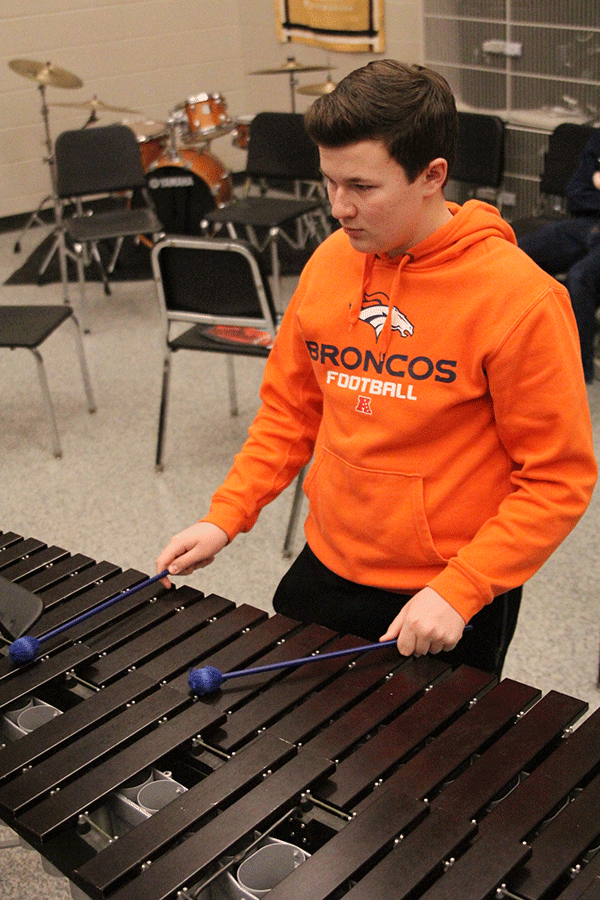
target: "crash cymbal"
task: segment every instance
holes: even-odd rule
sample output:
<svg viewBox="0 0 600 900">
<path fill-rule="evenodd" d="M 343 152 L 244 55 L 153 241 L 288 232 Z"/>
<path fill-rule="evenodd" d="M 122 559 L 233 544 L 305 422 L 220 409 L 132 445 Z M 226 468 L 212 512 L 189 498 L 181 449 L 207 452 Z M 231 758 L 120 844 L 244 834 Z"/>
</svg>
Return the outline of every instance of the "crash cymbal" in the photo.
<svg viewBox="0 0 600 900">
<path fill-rule="evenodd" d="M 306 95 L 319 96 L 332 93 L 335 89 L 337 85 L 332 79 L 329 78 L 324 82 L 316 84 L 307 85 L 297 88 L 297 92 Z"/>
<path fill-rule="evenodd" d="M 248 74 L 256 75 L 271 74 L 287 74 L 297 72 L 320 71 L 326 70 L 332 67 L 325 65 L 304 65 L 296 61 L 295 57 L 288 57 L 287 62 L 278 67 L 270 68 L 254 71 Z"/>
<path fill-rule="evenodd" d="M 83 86 L 83 82 L 75 75 L 50 63 L 43 63 L 25 59 L 16 59 L 9 61 L 8 65 L 14 72 L 36 81 L 40 84 L 46 86 L 69 88 L 79 88 Z"/>
<path fill-rule="evenodd" d="M 106 104 L 99 100 L 95 96 L 90 100 L 79 103 L 74 102 L 72 103 L 52 103 L 51 106 L 68 107 L 88 110 L 94 112 L 113 112 L 126 113 L 140 115 L 140 111 L 127 108 L 114 106 Z"/>
</svg>

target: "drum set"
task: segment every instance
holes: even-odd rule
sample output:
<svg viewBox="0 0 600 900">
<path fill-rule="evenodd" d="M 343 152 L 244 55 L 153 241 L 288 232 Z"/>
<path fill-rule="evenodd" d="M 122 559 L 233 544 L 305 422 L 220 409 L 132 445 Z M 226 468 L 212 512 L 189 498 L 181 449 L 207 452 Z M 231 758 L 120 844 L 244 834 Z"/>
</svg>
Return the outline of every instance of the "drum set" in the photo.
<svg viewBox="0 0 600 900">
<path fill-rule="evenodd" d="M 149 189 L 159 217 L 168 233 L 190 234 L 199 233 L 201 219 L 205 213 L 228 202 L 232 197 L 233 188 L 230 172 L 221 160 L 210 150 L 212 140 L 232 133 L 236 143 L 237 123 L 229 114 L 225 98 L 219 93 L 200 93 L 189 98 L 172 109 L 164 122 L 147 119 L 126 119 L 122 122 L 132 129 L 137 139 Z"/>
<path fill-rule="evenodd" d="M 149 189 L 158 214 L 167 232 L 177 234 L 198 234 L 202 219 L 206 213 L 229 202 L 233 196 L 232 175 L 224 164 L 211 150 L 211 141 L 231 134 L 233 146 L 246 151 L 249 145 L 252 115 L 231 117 L 224 94 L 203 92 L 192 95 L 172 108 L 165 121 L 146 119 L 139 111 L 104 103 L 96 97 L 82 102 L 46 103 L 45 92 L 47 87 L 78 88 L 84 85 L 78 76 L 51 64 L 19 59 L 8 62 L 13 71 L 36 82 L 41 93 L 47 152 L 46 161 L 50 167 L 52 194 L 45 198 L 30 218 L 22 233 L 34 224 L 42 224 L 39 214 L 43 206 L 50 201 L 57 206 L 52 142 L 49 129 L 48 105 L 81 109 L 89 113 L 83 128 L 98 122 L 98 113 L 119 113 L 131 116 L 122 120 L 135 133 Z M 302 72 L 330 70 L 331 66 L 305 65 L 289 57 L 283 65 L 255 71 L 251 75 L 285 75 L 289 77 L 293 111 L 295 110 L 296 74 Z M 329 93 L 335 86 L 329 73 L 327 82 L 301 87 L 298 92 L 315 95 Z M 41 275 L 49 261 L 48 256 L 42 265 Z M 14 250 L 20 249 L 20 235 Z"/>
</svg>

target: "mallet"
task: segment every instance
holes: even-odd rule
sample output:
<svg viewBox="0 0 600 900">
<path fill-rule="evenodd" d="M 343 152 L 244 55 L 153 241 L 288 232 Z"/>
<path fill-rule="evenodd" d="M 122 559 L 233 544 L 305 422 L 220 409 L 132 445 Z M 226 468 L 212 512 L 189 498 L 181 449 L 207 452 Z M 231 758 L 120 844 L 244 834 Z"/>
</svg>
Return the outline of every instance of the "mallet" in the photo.
<svg viewBox="0 0 600 900">
<path fill-rule="evenodd" d="M 13 662 L 19 665 L 34 661 L 37 656 L 40 645 L 59 634 L 91 617 L 128 596 L 157 581 L 169 575 L 168 569 L 165 570 L 124 591 L 116 596 L 93 607 L 82 614 L 69 620 L 61 625 L 37 637 L 29 635 L 24 635 L 13 642 L 9 648 L 9 655 Z"/>
<path fill-rule="evenodd" d="M 190 669 L 188 682 L 189 686 L 194 693 L 200 696 L 216 692 L 225 680 L 284 668 L 297 666 L 305 663 L 318 662 L 325 659 L 383 648 L 396 645 L 396 639 L 385 641 L 305 657 L 288 660 L 251 668 L 222 673 L 218 668 L 212 666 Z"/>
<path fill-rule="evenodd" d="M 385 641 L 319 654 L 250 668 L 222 673 L 218 668 L 211 666 L 191 669 L 188 678 L 189 687 L 194 693 L 200 696 L 216 692 L 225 680 L 284 668 L 297 666 L 306 663 L 317 662 L 326 659 L 388 647 L 396 645 L 396 638 Z M 464 631 L 473 631 L 473 626 L 469 624 L 465 626 Z"/>
</svg>

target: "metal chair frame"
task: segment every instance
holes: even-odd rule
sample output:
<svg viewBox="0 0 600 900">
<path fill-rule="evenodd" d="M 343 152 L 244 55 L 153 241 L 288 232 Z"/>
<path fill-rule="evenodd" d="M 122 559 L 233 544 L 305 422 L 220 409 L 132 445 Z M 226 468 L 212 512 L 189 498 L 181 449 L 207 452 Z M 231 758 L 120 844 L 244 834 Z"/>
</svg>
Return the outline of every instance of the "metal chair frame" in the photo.
<svg viewBox="0 0 600 900">
<path fill-rule="evenodd" d="M 253 356 L 266 359 L 270 351 L 269 347 L 211 338 L 210 328 L 216 325 L 264 330 L 274 338 L 277 330 L 278 318 L 269 283 L 257 250 L 245 241 L 235 239 L 190 237 L 167 237 L 154 246 L 151 256 L 154 277 L 160 306 L 164 315 L 166 344 L 164 356 L 155 463 L 158 473 L 164 469 L 164 442 L 169 399 L 172 354 L 180 349 L 226 354 L 230 415 L 237 416 L 238 408 L 233 362 L 234 355 Z M 283 548 L 284 557 L 290 557 L 301 508 L 304 468 L 298 476 Z M 246 287 L 252 295 L 237 303 L 230 287 L 232 280 L 240 284 L 240 271 L 232 273 L 231 261 L 235 256 L 246 269 Z M 213 263 L 217 262 L 227 283 L 221 290 L 230 297 L 232 309 L 218 299 L 216 270 L 205 263 L 210 253 Z M 171 337 L 171 326 L 183 324 L 192 326 L 176 337 Z M 177 265 L 176 254 L 183 254 Z M 183 302 L 177 302 L 183 293 Z"/>
<path fill-rule="evenodd" d="M 67 258 L 74 258 L 77 267 L 83 331 L 90 331 L 87 316 L 85 270 L 91 259 L 95 259 L 101 269 L 105 292 L 110 293 L 108 276 L 114 268 L 123 240 L 127 237 L 139 238 L 150 234 L 153 243 L 163 232 L 163 227 L 155 211 L 148 189 L 136 136 L 127 125 L 115 124 L 61 132 L 55 143 L 55 157 L 57 192 L 60 203 L 58 236 L 64 297 L 68 303 L 68 283 Z M 108 267 L 104 268 L 98 249 L 98 243 L 105 240 L 116 241 Z M 83 202 L 100 197 L 110 198 L 115 207 L 98 211 Z M 65 215 L 69 204 L 74 204 L 74 215 Z M 67 246 L 67 236 L 72 246 Z"/>
<path fill-rule="evenodd" d="M 80 365 L 89 412 L 96 412 L 96 406 L 79 324 L 70 305 L 35 305 L 31 306 L 15 305 L 2 305 L 0 309 L 0 347 L 13 350 L 19 348 L 30 350 L 35 359 L 42 395 L 51 429 L 53 452 L 56 457 L 62 457 L 62 449 L 52 401 L 43 357 L 38 349 L 54 331 L 68 319 L 73 320 L 76 349 Z"/>
<path fill-rule="evenodd" d="M 302 115 L 298 113 L 262 112 L 254 117 L 251 126 L 243 195 L 220 208 L 206 214 L 202 222 L 204 234 L 219 234 L 224 227 L 231 238 L 237 238 L 241 229 L 244 236 L 261 252 L 269 248 L 274 292 L 278 307 L 280 299 L 280 264 L 278 246 L 280 238 L 295 249 L 302 249 L 311 238 L 318 244 L 331 232 L 326 211 L 327 197 L 323 189 L 318 150 L 306 133 Z M 251 193 L 253 185 L 258 188 L 258 195 Z"/>
</svg>

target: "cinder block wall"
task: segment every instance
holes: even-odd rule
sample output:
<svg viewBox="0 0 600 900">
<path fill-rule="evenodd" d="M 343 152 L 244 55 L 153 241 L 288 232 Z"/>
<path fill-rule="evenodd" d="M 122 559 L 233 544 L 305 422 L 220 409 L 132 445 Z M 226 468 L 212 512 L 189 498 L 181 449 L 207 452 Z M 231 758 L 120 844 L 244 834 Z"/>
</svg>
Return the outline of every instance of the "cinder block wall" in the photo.
<svg viewBox="0 0 600 900">
<path fill-rule="evenodd" d="M 307 65 L 332 65 L 331 74 L 335 81 L 373 57 L 368 54 L 337 53 L 296 43 L 283 45 L 277 39 L 273 0 L 61 0 L 0 0 L 0 29 L 2 36 L 2 56 L 0 68 L 0 218 L 32 211 L 50 191 L 42 108 L 43 97 L 36 82 L 12 71 L 8 64 L 13 58 L 49 62 L 78 76 L 84 83 L 80 89 L 49 87 L 45 90 L 51 141 L 64 129 L 83 127 L 89 115 L 88 110 L 59 105 L 86 102 L 95 96 L 105 104 L 138 111 L 139 115 L 105 111 L 98 116 L 101 124 L 130 119 L 162 121 L 189 97 L 205 92 L 221 92 L 231 116 L 249 115 L 264 109 L 288 110 L 292 107 L 288 75 L 250 75 L 253 70 L 279 66 L 291 55 Z M 384 55 L 415 62 L 422 61 L 421 0 L 386 0 L 385 19 L 387 46 Z M 211 141 L 210 150 L 229 168 L 243 168 L 244 154 L 233 145 L 230 134 Z M 328 77 L 326 68 L 322 71 L 298 74 L 299 85 L 318 83 Z M 302 112 L 314 98 L 296 94 L 296 109 Z"/>
</svg>

